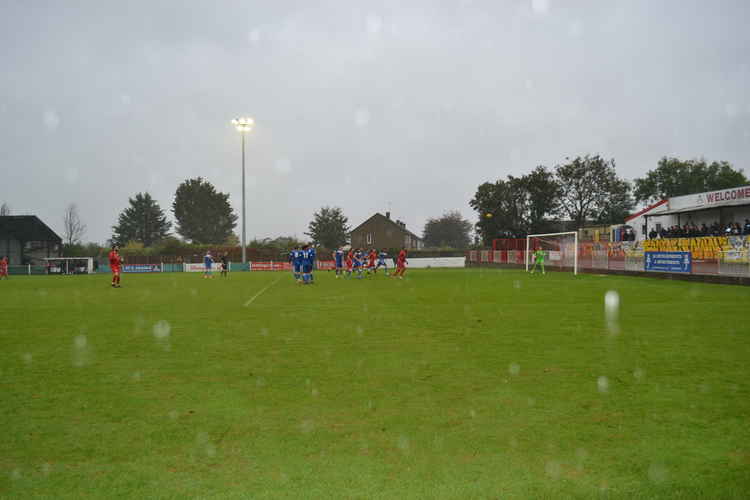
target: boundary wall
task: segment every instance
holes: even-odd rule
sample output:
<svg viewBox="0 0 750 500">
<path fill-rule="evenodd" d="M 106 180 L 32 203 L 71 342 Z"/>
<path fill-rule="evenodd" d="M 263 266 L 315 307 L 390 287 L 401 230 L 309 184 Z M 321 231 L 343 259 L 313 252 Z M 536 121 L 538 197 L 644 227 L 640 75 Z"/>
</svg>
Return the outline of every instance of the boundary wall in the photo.
<svg viewBox="0 0 750 500">
<path fill-rule="evenodd" d="M 140 273 L 156 274 L 166 272 L 186 272 L 203 273 L 205 269 L 203 263 L 170 263 L 148 264 L 129 264 L 125 262 L 122 270 L 124 274 Z M 420 257 L 407 259 L 409 268 L 465 268 L 467 262 L 464 256 L 453 257 Z M 284 261 L 252 261 L 244 265 L 236 262 L 229 262 L 229 272 L 256 271 L 281 271 L 292 272 L 291 263 Z M 49 274 L 46 266 L 9 266 L 9 275 L 40 275 Z M 333 260 L 315 260 L 315 267 L 317 271 L 331 270 L 335 268 Z M 98 273 L 110 273 L 109 265 L 101 265 L 93 272 Z M 220 272 L 220 264 L 215 262 L 212 268 L 213 272 Z M 387 262 L 389 268 L 396 268 L 390 258 Z"/>
<path fill-rule="evenodd" d="M 750 284 L 750 236 L 725 236 L 717 237 L 683 238 L 651 240 L 631 242 L 578 242 L 578 262 L 579 272 L 625 274 L 681 279 L 691 276 L 703 281 Z M 478 266 L 487 265 L 509 267 L 525 267 L 525 250 L 485 250 L 470 250 L 466 254 L 467 266 Z M 652 264 L 659 259 L 675 258 L 680 257 L 686 265 L 678 266 L 668 272 Z M 557 270 L 572 270 L 553 259 L 549 259 L 545 263 L 546 269 Z M 555 252 L 556 248 L 545 248 L 551 254 Z"/>
</svg>

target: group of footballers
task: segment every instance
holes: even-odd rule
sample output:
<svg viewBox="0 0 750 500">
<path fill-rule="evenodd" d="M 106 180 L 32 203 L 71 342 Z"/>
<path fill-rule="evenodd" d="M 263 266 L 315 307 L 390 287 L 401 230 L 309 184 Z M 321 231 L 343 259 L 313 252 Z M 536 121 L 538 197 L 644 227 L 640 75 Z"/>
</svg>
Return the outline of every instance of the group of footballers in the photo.
<svg viewBox="0 0 750 500">
<path fill-rule="evenodd" d="M 382 267 L 386 276 L 389 276 L 387 260 L 389 255 L 385 250 L 379 251 L 372 249 L 368 252 L 360 248 L 346 250 L 339 248 L 332 253 L 336 278 L 344 277 L 349 278 L 353 276 L 360 279 L 371 273 L 375 274 Z M 308 244 L 301 247 L 294 247 L 289 253 L 288 258 L 291 265 L 294 278 L 299 284 L 314 284 L 313 268 L 317 255 L 315 249 Z M 392 276 L 402 279 L 406 270 L 407 260 L 407 252 L 404 247 L 399 253 L 396 262 L 396 269 Z"/>
<path fill-rule="evenodd" d="M 309 245 L 304 245 L 301 247 L 297 246 L 292 249 L 289 254 L 289 260 L 292 266 L 293 275 L 296 281 L 301 284 L 314 284 L 314 278 L 313 274 L 314 262 L 317 256 L 315 249 Z"/>
<path fill-rule="evenodd" d="M 365 274 L 376 274 L 378 269 L 383 267 L 385 275 L 388 276 L 388 264 L 387 266 L 388 253 L 384 250 L 378 251 L 374 248 L 367 252 L 360 248 L 354 249 L 350 249 L 345 253 L 343 249 L 339 248 L 333 253 L 336 278 L 343 276 L 349 278 L 355 275 L 359 279 L 363 278 Z M 396 260 L 396 269 L 392 276 L 402 279 L 406 269 L 407 259 L 406 261 L 407 252 L 405 248 L 401 249 Z"/>
<path fill-rule="evenodd" d="M 343 276 L 349 278 L 355 275 L 359 280 L 367 274 L 376 273 L 383 266 L 385 276 L 389 276 L 387 263 L 388 253 L 384 250 L 378 251 L 372 248 L 368 253 L 360 248 L 350 249 L 345 253 L 342 247 L 332 253 L 335 265 L 335 274 L 336 278 Z M 295 280 L 301 284 L 314 284 L 313 270 L 316 257 L 315 247 L 308 245 L 291 249 L 289 256 Z M 113 245 L 108 256 L 109 263 L 112 274 L 111 287 L 120 288 L 123 258 L 119 253 L 118 245 Z M 392 276 L 402 279 L 406 270 L 407 260 L 407 250 L 403 247 L 396 258 L 396 268 Z M 209 250 L 204 257 L 204 278 L 211 278 L 214 260 Z M 220 256 L 221 268 L 221 276 L 225 278 L 228 274 L 228 257 L 226 253 Z M 0 261 L 0 278 L 7 275 L 7 259 L 3 257 Z"/>
<path fill-rule="evenodd" d="M 213 266 L 214 260 L 209 249 L 204 257 L 204 278 L 213 278 L 212 270 Z M 220 256 L 220 275 L 223 277 L 228 277 L 229 264 L 228 260 L 228 256 L 226 252 Z"/>
</svg>

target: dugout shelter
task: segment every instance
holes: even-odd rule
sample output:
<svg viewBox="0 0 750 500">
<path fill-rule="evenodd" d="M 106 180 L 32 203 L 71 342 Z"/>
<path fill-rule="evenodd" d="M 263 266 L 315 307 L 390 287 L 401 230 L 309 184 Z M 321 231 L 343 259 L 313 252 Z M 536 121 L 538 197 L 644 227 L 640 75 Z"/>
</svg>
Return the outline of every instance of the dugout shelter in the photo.
<svg viewBox="0 0 750 500">
<path fill-rule="evenodd" d="M 46 258 L 60 256 L 62 251 L 62 239 L 42 221 L 35 215 L 11 215 L 7 216 L 0 216 L 0 255 L 8 256 L 10 266 L 33 264 L 37 262 L 41 262 Z"/>
</svg>

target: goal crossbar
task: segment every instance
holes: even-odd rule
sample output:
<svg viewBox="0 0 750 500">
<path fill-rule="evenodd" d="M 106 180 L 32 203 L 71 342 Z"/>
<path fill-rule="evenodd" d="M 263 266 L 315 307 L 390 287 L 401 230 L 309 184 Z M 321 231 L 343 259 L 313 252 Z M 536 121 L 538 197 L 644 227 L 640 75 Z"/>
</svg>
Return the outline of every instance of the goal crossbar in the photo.
<svg viewBox="0 0 750 500">
<path fill-rule="evenodd" d="M 527 235 L 526 240 L 525 265 L 525 270 L 529 272 L 530 250 L 530 240 L 533 238 L 540 238 L 557 236 L 572 235 L 574 236 L 574 262 L 573 267 L 574 275 L 577 275 L 578 265 L 578 231 L 572 231 L 570 232 L 544 233 L 545 234 L 531 234 Z"/>
</svg>

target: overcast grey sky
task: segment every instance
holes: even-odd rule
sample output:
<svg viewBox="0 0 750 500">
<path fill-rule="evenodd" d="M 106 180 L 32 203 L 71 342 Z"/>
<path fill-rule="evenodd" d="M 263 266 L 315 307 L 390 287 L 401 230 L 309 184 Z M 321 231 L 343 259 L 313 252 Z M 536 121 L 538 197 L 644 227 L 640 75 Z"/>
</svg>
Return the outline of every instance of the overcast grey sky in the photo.
<svg viewBox="0 0 750 500">
<path fill-rule="evenodd" d="M 562 161 L 567 156 L 589 153 L 615 157 L 619 173 L 629 179 L 641 176 L 664 155 L 726 160 L 745 170 L 750 152 L 750 1 L 570 1 L 542 0 L 425 2 L 323 1 L 65 1 L 1 0 L 0 152 L 3 170 L 0 197 L 18 213 L 34 213 L 61 233 L 63 207 L 75 201 L 88 228 L 86 239 L 104 243 L 129 196 L 148 190 L 166 210 L 180 181 L 201 175 L 229 195 L 236 210 L 241 209 L 240 138 L 229 122 L 238 115 L 253 115 L 258 125 L 248 139 L 248 238 L 303 234 L 314 210 L 323 205 L 341 206 L 353 226 L 392 203 L 392 213 L 419 234 L 427 218 L 457 208 L 474 222 L 468 203 L 479 183 Z"/>
</svg>

